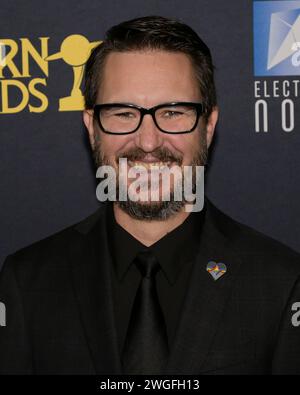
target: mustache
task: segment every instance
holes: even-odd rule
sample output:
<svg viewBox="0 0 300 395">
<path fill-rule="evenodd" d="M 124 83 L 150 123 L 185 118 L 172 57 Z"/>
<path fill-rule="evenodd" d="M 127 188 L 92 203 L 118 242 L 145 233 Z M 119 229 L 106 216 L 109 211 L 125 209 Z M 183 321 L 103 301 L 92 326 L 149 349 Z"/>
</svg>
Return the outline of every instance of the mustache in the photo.
<svg viewBox="0 0 300 395">
<path fill-rule="evenodd" d="M 118 155 L 117 159 L 122 158 L 127 158 L 127 160 L 132 161 L 141 161 L 149 154 L 159 161 L 164 162 L 175 162 L 179 164 L 180 165 L 182 165 L 183 157 L 180 155 L 176 155 L 166 148 L 158 148 L 155 150 L 151 152 L 146 152 L 139 148 L 135 148 L 135 149 L 125 152 L 123 152 L 119 155 Z"/>
</svg>

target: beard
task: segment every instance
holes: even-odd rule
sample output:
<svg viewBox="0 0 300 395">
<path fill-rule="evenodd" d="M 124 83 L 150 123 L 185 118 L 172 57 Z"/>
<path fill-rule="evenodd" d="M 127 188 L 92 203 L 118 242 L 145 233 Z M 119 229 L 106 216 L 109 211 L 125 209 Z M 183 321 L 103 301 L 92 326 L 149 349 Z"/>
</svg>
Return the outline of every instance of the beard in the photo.
<svg viewBox="0 0 300 395">
<path fill-rule="evenodd" d="M 175 194 L 174 189 L 170 189 L 170 199 L 157 201 L 148 201 L 144 202 L 131 200 L 128 195 L 126 201 L 118 200 L 120 187 L 119 180 L 119 168 L 117 168 L 116 201 L 117 205 L 132 218 L 145 221 L 159 220 L 164 221 L 182 210 L 187 202 L 184 197 L 180 200 L 175 200 Z M 199 143 L 198 148 L 192 159 L 191 163 L 186 165 L 192 166 L 192 192 L 195 193 L 196 189 L 196 166 L 206 166 L 208 155 L 208 150 L 206 140 L 206 129 L 199 131 Z M 183 189 L 184 181 L 184 173 L 182 167 L 183 157 L 173 153 L 167 148 L 161 147 L 151 152 L 151 156 L 155 157 L 158 162 L 169 162 L 181 167 L 182 177 L 182 182 L 176 187 Z M 98 133 L 95 137 L 95 143 L 93 151 L 93 156 L 95 164 L 97 168 L 104 165 L 115 167 L 111 161 L 106 157 L 102 149 L 100 136 Z M 141 161 L 148 153 L 137 147 L 129 151 L 123 152 L 116 157 L 117 164 L 120 158 L 125 158 L 129 161 Z"/>
</svg>

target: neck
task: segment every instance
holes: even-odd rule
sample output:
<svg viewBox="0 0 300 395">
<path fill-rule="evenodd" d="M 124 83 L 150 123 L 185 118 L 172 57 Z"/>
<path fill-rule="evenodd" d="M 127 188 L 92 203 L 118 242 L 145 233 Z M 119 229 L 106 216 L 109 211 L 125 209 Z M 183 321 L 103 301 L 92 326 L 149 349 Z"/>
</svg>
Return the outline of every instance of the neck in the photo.
<svg viewBox="0 0 300 395">
<path fill-rule="evenodd" d="M 114 202 L 114 214 L 116 222 L 128 232 L 135 238 L 140 241 L 144 245 L 149 247 L 174 229 L 183 223 L 190 213 L 185 211 L 183 206 L 183 210 L 175 214 L 171 217 L 165 220 L 157 220 L 145 221 L 133 218 L 125 212 Z"/>
</svg>

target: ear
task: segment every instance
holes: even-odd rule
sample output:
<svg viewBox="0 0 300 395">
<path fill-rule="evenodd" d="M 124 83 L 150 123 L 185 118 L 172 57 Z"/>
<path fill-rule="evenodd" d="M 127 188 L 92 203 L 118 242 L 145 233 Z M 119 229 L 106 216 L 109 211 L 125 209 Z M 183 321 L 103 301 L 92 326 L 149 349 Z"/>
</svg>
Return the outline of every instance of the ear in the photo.
<svg viewBox="0 0 300 395">
<path fill-rule="evenodd" d="M 88 132 L 89 136 L 90 146 L 91 144 L 92 149 L 94 149 L 95 143 L 95 134 L 93 118 L 93 111 L 91 110 L 84 110 L 83 113 L 83 120 Z"/>
<path fill-rule="evenodd" d="M 216 125 L 216 124 L 218 120 L 219 111 L 217 106 L 215 107 L 214 107 L 208 119 L 206 127 L 207 133 L 207 137 L 206 135 L 207 141 L 207 148 L 208 146 L 208 149 L 211 144 L 213 137 Z"/>
</svg>

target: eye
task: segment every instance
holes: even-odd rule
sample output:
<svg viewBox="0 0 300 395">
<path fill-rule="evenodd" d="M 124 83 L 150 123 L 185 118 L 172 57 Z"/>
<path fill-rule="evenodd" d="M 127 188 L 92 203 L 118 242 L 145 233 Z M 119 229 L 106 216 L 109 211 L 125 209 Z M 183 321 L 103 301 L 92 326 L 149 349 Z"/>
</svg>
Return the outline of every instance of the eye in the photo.
<svg viewBox="0 0 300 395">
<path fill-rule="evenodd" d="M 167 110 L 161 115 L 164 117 L 169 118 L 173 118 L 178 117 L 182 115 L 183 115 L 183 113 L 179 111 L 171 110 Z"/>
<path fill-rule="evenodd" d="M 124 112 L 116 113 L 113 115 L 120 118 L 133 118 L 137 115 L 135 113 L 127 111 L 128 112 Z"/>
</svg>

